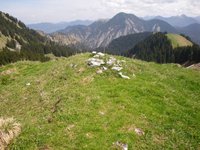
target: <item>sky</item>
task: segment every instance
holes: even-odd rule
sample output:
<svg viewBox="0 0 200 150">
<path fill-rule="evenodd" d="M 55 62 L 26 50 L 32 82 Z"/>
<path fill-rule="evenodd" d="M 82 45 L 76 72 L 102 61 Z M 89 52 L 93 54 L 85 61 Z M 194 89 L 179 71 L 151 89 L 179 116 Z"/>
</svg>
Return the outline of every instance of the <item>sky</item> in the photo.
<svg viewBox="0 0 200 150">
<path fill-rule="evenodd" d="M 132 13 L 140 17 L 149 16 L 155 16 L 159 15 L 164 16 L 172 16 L 184 14 L 188 16 L 200 16 L 200 0 L 0 0 L 0 10 L 16 17 L 27 24 L 33 23 L 46 22 L 51 22 L 53 23 L 65 21 L 82 20 L 93 20 L 110 18 L 116 14 L 120 12 Z"/>
</svg>

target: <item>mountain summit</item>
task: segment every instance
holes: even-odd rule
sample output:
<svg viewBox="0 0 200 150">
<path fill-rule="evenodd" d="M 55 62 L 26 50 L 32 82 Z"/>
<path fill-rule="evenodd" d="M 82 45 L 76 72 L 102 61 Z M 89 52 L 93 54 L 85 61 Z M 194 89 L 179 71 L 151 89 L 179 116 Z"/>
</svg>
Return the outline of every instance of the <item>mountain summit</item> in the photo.
<svg viewBox="0 0 200 150">
<path fill-rule="evenodd" d="M 92 48 L 91 49 L 100 47 L 104 47 L 108 45 L 112 40 L 125 35 L 144 32 L 147 31 L 154 32 L 167 31 L 172 32 L 176 32 L 176 29 L 172 27 L 172 26 L 165 22 L 160 20 L 155 20 L 145 21 L 132 14 L 128 14 L 121 12 L 114 16 L 114 17 L 107 21 L 98 21 L 88 26 L 79 26 L 67 27 L 66 29 L 58 31 L 57 33 L 52 34 L 53 38 L 56 40 L 62 39 L 59 41 L 61 42 L 68 45 L 74 44 L 77 45 L 84 45 L 88 48 Z"/>
</svg>

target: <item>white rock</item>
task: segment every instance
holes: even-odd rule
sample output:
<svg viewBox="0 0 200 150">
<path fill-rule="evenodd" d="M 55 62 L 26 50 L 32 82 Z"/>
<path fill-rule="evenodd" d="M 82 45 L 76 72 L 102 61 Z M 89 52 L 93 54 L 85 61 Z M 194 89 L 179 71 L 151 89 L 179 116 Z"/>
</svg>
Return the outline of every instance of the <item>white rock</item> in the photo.
<svg viewBox="0 0 200 150">
<path fill-rule="evenodd" d="M 97 54 L 97 52 L 96 51 L 92 51 L 92 54 Z"/>
<path fill-rule="evenodd" d="M 108 68 L 104 66 L 101 68 L 105 71 L 109 69 Z"/>
<path fill-rule="evenodd" d="M 88 60 L 88 65 L 93 66 L 91 67 L 100 66 L 106 63 L 101 59 L 95 58 L 91 58 L 89 59 Z"/>
<path fill-rule="evenodd" d="M 97 54 L 92 57 L 96 58 L 104 57 L 106 55 L 104 53 L 98 52 L 99 53 L 95 53 Z"/>
<path fill-rule="evenodd" d="M 101 115 L 105 115 L 105 112 L 100 111 L 99 114 Z"/>
<path fill-rule="evenodd" d="M 128 150 L 128 144 L 125 144 L 121 142 L 117 141 L 118 142 L 114 143 L 115 147 L 116 145 L 118 149 L 119 148 L 122 150 Z"/>
<path fill-rule="evenodd" d="M 113 68 L 112 66 L 112 70 L 120 71 L 124 68 L 118 66 L 114 66 Z"/>
<path fill-rule="evenodd" d="M 122 72 L 119 72 L 119 74 L 122 78 L 126 79 L 130 79 L 130 77 L 123 75 Z"/>
<path fill-rule="evenodd" d="M 72 68 L 76 68 L 78 66 L 75 64 L 70 64 L 71 69 Z"/>
<path fill-rule="evenodd" d="M 96 55 L 93 56 L 93 58 L 100 58 L 100 56 L 96 54 Z"/>
<path fill-rule="evenodd" d="M 106 62 L 109 66 L 113 65 L 116 61 L 116 58 L 112 57 L 111 56 L 107 62 Z"/>
<path fill-rule="evenodd" d="M 26 86 L 30 86 L 31 84 L 30 83 L 26 83 Z"/>
<path fill-rule="evenodd" d="M 135 133 L 140 136 L 144 135 L 144 133 L 141 129 L 137 128 L 135 128 Z"/>
<path fill-rule="evenodd" d="M 99 71 L 98 69 L 96 73 L 98 74 L 102 74 L 103 72 L 103 70 L 99 69 Z"/>
<path fill-rule="evenodd" d="M 104 57 L 106 55 L 103 53 L 99 52 L 96 54 L 100 56 L 100 57 Z"/>
</svg>

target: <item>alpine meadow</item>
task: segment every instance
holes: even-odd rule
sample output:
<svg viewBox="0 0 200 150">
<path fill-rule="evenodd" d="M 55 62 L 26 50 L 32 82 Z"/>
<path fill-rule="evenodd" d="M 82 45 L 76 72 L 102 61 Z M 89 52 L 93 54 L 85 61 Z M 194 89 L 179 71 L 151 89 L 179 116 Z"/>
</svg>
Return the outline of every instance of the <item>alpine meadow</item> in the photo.
<svg viewBox="0 0 200 150">
<path fill-rule="evenodd" d="M 166 150 L 200 150 L 200 144 L 200 18 L 200 1 L 184 0 L 165 1 L 155 0 L 148 1 L 108 0 L 88 0 L 78 1 L 62 0 L 58 2 L 51 0 L 8 1 L 1 2 L 0 9 L 0 150 Z"/>
</svg>

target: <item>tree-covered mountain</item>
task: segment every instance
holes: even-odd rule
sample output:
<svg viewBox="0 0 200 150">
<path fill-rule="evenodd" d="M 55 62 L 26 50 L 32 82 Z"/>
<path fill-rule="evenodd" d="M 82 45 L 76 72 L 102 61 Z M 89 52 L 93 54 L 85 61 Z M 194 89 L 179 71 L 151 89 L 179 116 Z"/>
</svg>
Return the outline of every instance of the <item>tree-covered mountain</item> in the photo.
<svg viewBox="0 0 200 150">
<path fill-rule="evenodd" d="M 52 33 L 57 31 L 60 30 L 64 29 L 69 26 L 82 25 L 89 25 L 93 22 L 89 20 L 76 20 L 74 21 L 68 22 L 52 23 L 44 23 L 28 24 L 27 26 L 32 29 L 42 31 L 46 33 Z"/>
<path fill-rule="evenodd" d="M 50 53 L 52 53 L 57 56 L 69 56 L 76 52 L 75 51 L 68 47 L 59 45 L 51 40 L 51 39 L 45 36 L 43 36 L 37 32 L 33 30 L 26 27 L 25 24 L 13 17 L 8 14 L 1 12 L 0 13 L 0 39 L 4 40 L 0 40 L 1 44 L 0 51 L 0 65 L 8 63 L 26 59 L 29 60 L 36 60 L 45 61 L 49 59 L 43 55 Z"/>
<path fill-rule="evenodd" d="M 147 61 L 152 61 L 160 63 L 178 63 L 182 64 L 187 62 L 190 63 L 196 63 L 200 62 L 200 47 L 196 44 L 194 42 L 192 46 L 184 46 L 173 48 L 172 43 L 172 42 L 165 33 L 157 33 L 150 36 L 143 41 L 137 44 L 134 48 L 130 49 L 128 53 L 130 55 L 129 56 L 133 57 Z"/>
<path fill-rule="evenodd" d="M 88 26 L 75 26 L 69 27 L 54 34 L 52 34 L 54 40 L 59 40 L 63 43 L 68 45 L 72 44 L 76 44 L 76 45 L 80 44 L 92 49 L 95 48 L 108 46 L 111 41 L 121 36 L 126 36 L 124 35 L 139 33 L 147 31 L 152 32 L 162 32 L 169 31 L 167 32 L 177 33 L 176 29 L 167 23 L 163 21 L 159 20 L 153 20 L 147 21 L 143 20 L 132 14 L 120 13 L 108 20 L 102 20 L 95 22 L 92 24 Z"/>
<path fill-rule="evenodd" d="M 106 48 L 106 52 L 112 54 L 122 55 L 126 53 L 129 49 L 133 48 L 136 44 L 142 41 L 152 34 L 152 32 L 142 32 L 144 33 L 129 34 L 131 35 L 122 36 L 116 39 L 115 39 L 112 41 L 110 43 Z"/>
</svg>

